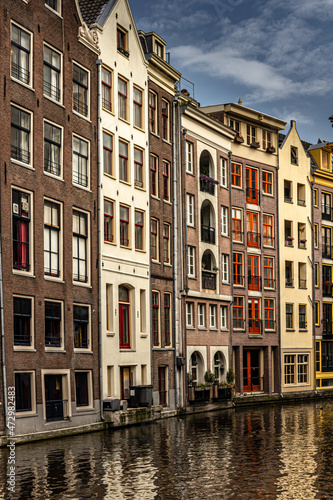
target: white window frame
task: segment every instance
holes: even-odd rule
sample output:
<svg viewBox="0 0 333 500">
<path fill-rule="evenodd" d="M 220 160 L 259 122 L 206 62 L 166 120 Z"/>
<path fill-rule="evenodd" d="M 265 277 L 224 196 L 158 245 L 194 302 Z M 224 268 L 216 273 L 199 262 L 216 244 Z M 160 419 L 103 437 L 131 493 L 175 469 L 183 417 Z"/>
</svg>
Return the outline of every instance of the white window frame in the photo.
<svg viewBox="0 0 333 500">
<path fill-rule="evenodd" d="M 227 254 L 222 254 L 221 259 L 222 259 L 221 266 L 222 282 L 225 283 L 229 283 L 229 255 Z"/>
<path fill-rule="evenodd" d="M 72 173 L 72 182 L 75 187 L 86 190 L 90 191 L 90 141 L 87 139 L 77 134 L 73 134 L 72 137 L 72 166 L 73 164 Z M 87 145 L 87 157 L 86 170 L 87 184 L 86 186 L 77 182 L 74 181 L 74 137 L 81 141 L 85 142 Z M 81 173 L 78 170 L 77 174 Z M 81 157 L 80 153 L 78 156 Z"/>
<path fill-rule="evenodd" d="M 83 281 L 74 280 L 74 264 L 73 266 L 74 258 L 74 253 L 72 250 L 72 261 L 73 271 L 72 276 L 73 284 L 80 286 L 90 286 L 91 274 L 90 262 L 91 248 L 91 230 L 90 213 L 78 208 L 74 205 L 72 208 L 72 243 L 74 240 L 73 223 L 73 219 L 74 211 L 81 213 L 86 215 L 87 225 L 86 251 L 86 265 L 87 279 L 85 282 Z"/>
<path fill-rule="evenodd" d="M 87 120 L 90 121 L 90 107 L 91 109 L 90 102 L 91 81 L 90 70 L 85 67 L 76 61 L 74 59 L 72 62 L 72 70 L 73 74 L 72 79 L 72 84 L 74 87 L 74 65 L 75 65 L 80 68 L 88 74 L 88 79 L 87 98 L 87 102 L 85 103 L 87 107 L 87 115 L 83 114 L 85 113 L 80 113 L 80 111 L 74 109 L 74 92 L 73 90 L 72 103 L 72 108 L 73 112 L 82 118 Z"/>
<path fill-rule="evenodd" d="M 20 294 L 13 294 L 12 299 L 13 313 L 12 311 L 13 325 L 13 337 L 14 339 L 14 298 L 27 299 L 31 300 L 31 306 L 30 329 L 30 333 L 31 341 L 30 345 L 15 345 L 13 340 L 13 347 L 14 351 L 28 351 L 35 350 L 35 334 L 34 330 L 35 326 L 34 315 L 34 297 Z"/>
<path fill-rule="evenodd" d="M 44 54 L 44 48 L 46 47 L 54 52 L 56 52 L 60 57 L 60 61 L 59 82 L 59 100 L 48 95 L 44 93 L 44 73 L 43 76 L 43 95 L 46 99 L 50 99 L 51 101 L 56 103 L 62 105 L 63 101 L 63 54 L 52 46 L 50 44 L 44 43 L 43 48 L 43 72 L 44 70 L 45 63 Z"/>
<path fill-rule="evenodd" d="M 11 195 L 12 214 L 11 218 L 12 230 L 12 249 L 13 247 L 13 191 L 15 190 L 25 194 L 29 195 L 30 211 L 29 234 L 29 263 L 30 267 L 29 270 L 19 269 L 15 269 L 12 262 L 13 273 L 16 274 L 34 276 L 34 257 L 33 259 L 34 253 L 34 201 L 32 192 L 13 185 Z"/>
<path fill-rule="evenodd" d="M 45 343 L 45 330 L 44 333 L 44 339 L 45 351 L 48 352 L 56 352 L 60 350 L 63 351 L 64 349 L 64 305 L 63 301 L 56 300 L 52 299 L 45 299 L 44 308 L 44 324 L 45 322 L 45 304 L 46 302 L 53 303 L 59 303 L 61 307 L 61 320 L 60 327 L 61 345 L 59 346 L 54 346 L 48 347 Z"/>
<path fill-rule="evenodd" d="M 186 326 L 192 328 L 194 327 L 194 321 L 193 323 L 194 317 L 194 303 L 192 302 L 186 302 Z"/>
<path fill-rule="evenodd" d="M 45 202 L 50 202 L 58 205 L 59 209 L 59 234 L 58 238 L 59 244 L 58 252 L 59 270 L 59 276 L 55 276 L 44 274 L 44 278 L 44 279 L 49 280 L 63 280 L 63 204 L 59 202 L 49 198 L 44 198 L 44 209 L 45 207 Z M 44 251 L 45 249 L 45 233 L 44 235 Z M 44 263 L 44 272 L 45 274 L 45 261 Z M 45 224 L 45 214 L 44 216 L 44 226 Z"/>
<path fill-rule="evenodd" d="M 220 159 L 221 178 L 221 186 L 226 188 L 228 187 L 227 174 L 227 159 L 226 159 L 222 157 Z"/>
<path fill-rule="evenodd" d="M 59 179 L 63 179 L 63 137 L 64 139 L 63 127 L 49 120 L 44 120 L 43 125 L 43 141 L 44 147 L 43 151 L 44 159 L 44 175 L 46 175 L 59 180 Z M 59 129 L 60 129 L 61 134 L 60 155 L 60 165 L 59 163 L 60 170 L 59 175 L 56 174 L 45 170 L 45 124 L 48 124 Z M 51 141 L 46 141 L 49 142 Z"/>
<path fill-rule="evenodd" d="M 210 304 L 209 307 L 209 323 L 210 329 L 217 329 L 217 306 L 215 305 Z"/>
<path fill-rule="evenodd" d="M 87 409 L 93 409 L 93 399 L 92 378 L 92 370 L 76 370 L 74 371 L 75 391 L 75 400 L 76 410 L 77 412 L 89 410 Z M 75 375 L 78 373 L 86 373 L 87 375 L 88 396 L 88 405 L 82 406 L 78 406 L 77 404 L 76 391 L 76 379 Z"/>
<path fill-rule="evenodd" d="M 29 142 L 29 162 L 24 162 L 11 156 L 11 162 L 30 169 L 34 170 L 33 161 L 33 113 L 27 109 L 24 108 L 13 103 L 11 103 L 11 108 L 9 109 L 15 108 L 26 113 L 30 115 L 30 126 L 28 142 Z"/>
<path fill-rule="evenodd" d="M 194 210 L 194 195 L 188 193 L 186 194 L 187 204 L 187 225 L 190 226 L 194 227 L 195 223 Z"/>
<path fill-rule="evenodd" d="M 227 236 L 229 235 L 228 228 L 228 207 L 222 206 L 221 207 L 221 233 L 223 236 Z"/>
<path fill-rule="evenodd" d="M 195 247 L 193 246 L 188 246 L 187 250 L 188 266 L 188 277 L 195 277 Z"/>
<path fill-rule="evenodd" d="M 227 316 L 228 306 L 222 305 L 220 307 L 220 321 L 221 327 L 220 325 L 221 330 L 228 330 L 227 321 Z"/>
<path fill-rule="evenodd" d="M 20 84 L 29 88 L 33 88 L 33 73 L 34 75 L 33 66 L 33 54 L 34 50 L 33 43 L 33 33 L 18 23 L 11 21 L 11 32 L 12 34 L 12 26 L 14 25 L 19 29 L 27 33 L 30 37 L 30 42 L 29 63 L 29 83 L 26 83 L 18 78 L 12 76 L 12 67 L 10 72 L 11 78 L 12 79 L 16 82 Z M 12 44 L 12 36 L 11 34 L 10 39 L 10 40 Z M 12 66 L 12 61 L 10 61 L 11 65 Z"/>
<path fill-rule="evenodd" d="M 61 16 L 61 0 L 57 0 L 57 9 L 54 9 L 45 2 L 45 7 L 54 13 L 59 14 L 57 15 Z"/>
<path fill-rule="evenodd" d="M 186 141 L 186 172 L 192 174 L 193 174 L 193 143 Z"/>
<path fill-rule="evenodd" d="M 92 324 L 91 305 L 86 303 L 80 303 L 74 302 L 73 305 L 73 346 L 74 352 L 87 353 L 91 353 L 93 349 L 92 348 Z M 87 332 L 88 346 L 87 348 L 81 347 L 75 347 L 75 340 L 74 321 L 74 306 L 77 306 L 84 307 L 88 308 L 89 320 L 87 326 Z"/>
<path fill-rule="evenodd" d="M 205 328 L 206 326 L 205 309 L 206 309 L 205 304 L 206 303 L 198 303 L 198 328 Z"/>
</svg>

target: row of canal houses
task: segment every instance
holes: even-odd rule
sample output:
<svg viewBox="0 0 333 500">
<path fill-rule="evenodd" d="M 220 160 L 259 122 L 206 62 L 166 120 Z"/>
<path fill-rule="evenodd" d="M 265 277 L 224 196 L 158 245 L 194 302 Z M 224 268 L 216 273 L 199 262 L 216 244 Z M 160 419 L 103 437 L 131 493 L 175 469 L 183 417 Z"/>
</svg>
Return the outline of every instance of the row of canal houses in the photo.
<svg viewBox="0 0 333 500">
<path fill-rule="evenodd" d="M 8 0 L 0 6 L 1 62 L 0 210 L 1 218 L 0 275 L 1 315 L 1 433 L 6 434 L 9 398 L 15 386 L 16 435 L 80 427 L 102 421 L 105 401 L 129 401 L 136 387 L 152 387 L 152 403 L 172 410 L 190 404 L 188 386 L 203 384 L 206 371 L 213 372 L 218 383 L 225 382 L 228 371 L 234 372 L 236 392 L 243 396 L 254 393 L 275 394 L 321 390 L 333 385 L 332 303 L 332 253 L 333 203 L 332 144 L 319 140 L 315 146 L 301 142 L 293 120 L 285 133 L 286 122 L 244 106 L 242 101 L 202 107 L 184 86 L 181 74 L 171 66 L 164 39 L 154 32 L 137 31 L 128 0 Z"/>
</svg>

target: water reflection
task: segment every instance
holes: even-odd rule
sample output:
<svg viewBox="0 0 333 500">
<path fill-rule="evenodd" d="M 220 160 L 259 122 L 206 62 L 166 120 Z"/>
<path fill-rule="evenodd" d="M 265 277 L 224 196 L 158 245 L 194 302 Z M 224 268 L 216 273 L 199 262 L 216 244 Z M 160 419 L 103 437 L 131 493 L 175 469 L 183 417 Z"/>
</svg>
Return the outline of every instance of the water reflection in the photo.
<svg viewBox="0 0 333 500">
<path fill-rule="evenodd" d="M 333 403 L 329 401 L 319 404 L 314 403 L 235 410 L 172 419 L 152 425 L 135 427 L 106 433 L 99 433 L 32 444 L 16 447 L 16 498 L 24 500 L 37 499 L 157 499 L 177 500 L 182 499 L 293 499 L 332 498 L 333 480 Z M 0 453 L 0 498 L 6 498 L 5 491 L 8 451 L 3 449 Z"/>
</svg>

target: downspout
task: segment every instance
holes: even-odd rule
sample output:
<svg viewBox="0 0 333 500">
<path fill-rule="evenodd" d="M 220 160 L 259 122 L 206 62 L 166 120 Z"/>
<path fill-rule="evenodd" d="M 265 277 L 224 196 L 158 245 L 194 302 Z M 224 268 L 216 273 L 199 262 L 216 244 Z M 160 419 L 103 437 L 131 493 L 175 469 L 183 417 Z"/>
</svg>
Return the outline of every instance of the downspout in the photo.
<svg viewBox="0 0 333 500">
<path fill-rule="evenodd" d="M 278 353 L 279 379 L 279 393 L 280 397 L 283 397 L 282 390 L 282 381 L 281 358 L 281 311 L 279 317 L 278 336 L 279 340 Z M 280 209 L 279 211 L 280 206 L 279 199 L 279 168 L 280 170 L 279 163 L 280 157 L 279 150 L 279 146 L 277 142 L 277 148 L 278 164 L 276 170 L 276 185 L 277 213 L 277 228 L 279 232 L 279 223 L 280 219 L 279 215 Z M 280 237 L 277 242 L 277 260 L 279 271 L 280 269 Z M 278 303 L 281 307 L 280 297 L 281 295 L 280 286 L 281 288 L 280 279 L 280 272 L 279 274 L 279 286 L 277 287 L 278 293 Z M 279 131 L 276 138 L 279 143 Z"/>
<path fill-rule="evenodd" d="M 231 249 L 230 247 L 231 258 L 229 274 L 231 277 L 231 289 L 232 299 L 229 306 L 230 330 L 230 357 L 229 355 L 230 363 L 229 370 L 233 371 L 233 319 L 232 312 L 233 314 L 234 291 L 234 287 L 232 275 L 231 269 L 232 271 L 233 253 L 233 241 L 232 228 L 232 224 L 230 224 L 230 233 Z M 232 153 L 230 150 L 228 154 L 229 162 L 229 200 L 231 215 L 232 213 L 232 172 L 231 163 Z M 232 217 L 229 218 L 232 220 Z"/>
<path fill-rule="evenodd" d="M 315 179 L 315 173 L 313 173 L 313 179 L 312 183 L 310 179 L 307 175 L 307 179 L 310 185 L 311 189 L 311 221 L 310 221 L 312 237 L 311 239 L 312 243 L 311 247 L 312 257 L 312 303 L 313 315 L 312 319 L 313 337 L 313 358 L 314 368 L 313 366 L 314 374 L 314 388 L 315 394 L 317 394 L 316 377 L 316 328 L 315 323 L 316 325 L 315 318 L 316 311 L 315 290 L 315 256 L 314 227 L 314 207 L 313 198 Z"/>
<path fill-rule="evenodd" d="M 3 397 L 5 417 L 5 421 L 6 429 L 8 428 L 8 422 L 7 401 L 7 386 L 6 375 L 5 354 L 5 350 L 4 327 L 4 317 L 3 294 L 3 277 L 2 270 L 3 272 L 2 261 L 2 245 L 1 230 L 0 233 L 0 310 L 1 332 L 1 340 L 2 362 L 2 366 L 3 388 Z"/>
<path fill-rule="evenodd" d="M 176 318 L 176 231 L 176 207 L 177 193 L 176 170 L 176 153 L 175 142 L 176 138 L 175 121 L 175 116 L 176 108 L 178 101 L 175 96 L 172 103 L 173 109 L 172 121 L 173 139 L 173 153 L 172 151 L 173 159 L 173 204 L 172 208 L 173 216 L 173 331 L 174 359 L 174 376 L 175 398 L 175 408 L 178 409 L 177 373 L 178 375 L 177 362 L 176 334 L 177 323 Z"/>
<path fill-rule="evenodd" d="M 102 375 L 102 353 L 101 338 L 102 334 L 101 321 L 102 316 L 101 307 L 101 281 L 102 267 L 101 244 L 101 156 L 100 152 L 101 144 L 101 72 L 102 59 L 98 59 L 96 62 L 97 66 L 98 88 L 97 117 L 97 158 L 98 180 L 98 207 L 97 211 L 98 245 L 98 342 L 99 364 L 99 374 L 100 396 L 100 410 L 101 420 L 104 420 L 103 409 L 103 398 Z"/>
</svg>

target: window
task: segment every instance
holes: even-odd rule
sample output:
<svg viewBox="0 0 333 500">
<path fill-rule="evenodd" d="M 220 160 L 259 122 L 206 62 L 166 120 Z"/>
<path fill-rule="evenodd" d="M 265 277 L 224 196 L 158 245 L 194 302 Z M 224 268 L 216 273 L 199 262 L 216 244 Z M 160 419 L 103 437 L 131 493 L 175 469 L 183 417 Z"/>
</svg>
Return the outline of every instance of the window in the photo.
<svg viewBox="0 0 333 500">
<path fill-rule="evenodd" d="M 246 199 L 247 203 L 258 205 L 260 199 L 258 187 L 258 169 L 254 168 L 246 167 Z"/>
<path fill-rule="evenodd" d="M 313 192 L 313 205 L 316 207 L 318 207 L 319 202 L 318 189 L 314 189 Z"/>
<path fill-rule="evenodd" d="M 198 306 L 198 327 L 204 328 L 206 326 L 205 317 L 205 304 L 199 303 Z"/>
<path fill-rule="evenodd" d="M 187 261 L 188 267 L 187 271 L 189 277 L 195 277 L 195 247 L 191 246 L 188 246 L 187 253 L 187 257 L 188 263 Z"/>
<path fill-rule="evenodd" d="M 61 302 L 55 302 L 45 301 L 45 347 L 61 347 L 62 343 L 62 330 L 61 332 L 62 309 Z"/>
<path fill-rule="evenodd" d="M 272 147 L 271 132 L 264 130 L 262 131 L 263 143 L 263 149 L 266 149 Z"/>
<path fill-rule="evenodd" d="M 247 221 L 247 245 L 248 247 L 259 248 L 260 244 L 260 237 L 258 220 L 260 215 L 256 212 L 248 212 L 246 213 Z"/>
<path fill-rule="evenodd" d="M 220 158 L 221 177 L 221 186 L 226 188 L 228 186 L 227 179 L 227 160 L 224 158 Z"/>
<path fill-rule="evenodd" d="M 242 242 L 243 240 L 243 218 L 242 209 L 232 208 L 232 221 L 233 237 L 233 241 Z"/>
<path fill-rule="evenodd" d="M 242 297 L 236 297 L 234 298 L 233 307 L 233 328 L 238 329 L 243 329 L 244 327 L 244 298 Z"/>
<path fill-rule="evenodd" d="M 332 219 L 331 200 L 331 194 L 322 192 L 322 219 L 331 221 Z"/>
<path fill-rule="evenodd" d="M 296 165 L 298 165 L 298 148 L 294 146 L 291 146 L 291 164 Z"/>
<path fill-rule="evenodd" d="M 187 141 L 186 142 L 186 172 L 192 174 L 193 174 L 193 144 Z"/>
<path fill-rule="evenodd" d="M 162 100 L 162 138 L 167 141 L 169 141 L 169 104 L 166 100 Z"/>
<path fill-rule="evenodd" d="M 118 77 L 118 113 L 119 117 L 125 120 L 127 120 L 127 81 L 123 79 L 120 77 Z"/>
<path fill-rule="evenodd" d="M 319 263 L 317 262 L 315 262 L 315 268 L 314 277 L 315 287 L 319 288 Z"/>
<path fill-rule="evenodd" d="M 90 335 L 89 328 L 89 306 L 79 305 L 73 305 L 73 310 L 74 332 L 74 348 L 83 349 L 87 349 L 89 346 L 89 340 Z"/>
<path fill-rule="evenodd" d="M 285 261 L 285 281 L 286 287 L 292 287 L 294 286 L 293 269 L 293 262 L 291 261 Z"/>
<path fill-rule="evenodd" d="M 143 250 L 144 248 L 144 212 L 143 212 L 139 210 L 135 210 L 135 249 L 138 250 Z"/>
<path fill-rule="evenodd" d="M 222 282 L 225 283 L 229 283 L 229 255 L 227 254 L 222 254 Z"/>
<path fill-rule="evenodd" d="M 163 260 L 165 264 L 170 264 L 171 261 L 170 256 L 170 224 L 164 223 L 163 226 L 163 247 L 164 255 Z"/>
<path fill-rule="evenodd" d="M 159 336 L 160 338 L 159 331 L 159 293 L 154 291 L 152 293 L 152 326 L 153 342 L 153 346 L 159 346 L 160 341 Z"/>
<path fill-rule="evenodd" d="M 126 287 L 121 285 L 119 288 L 119 344 L 120 348 L 130 348 L 130 340 L 131 336 L 130 323 L 130 296 L 129 289 Z"/>
<path fill-rule="evenodd" d="M 163 406 L 167 406 L 168 402 L 168 367 L 166 366 L 159 366 L 158 369 L 158 381 L 159 401 L 159 405 Z"/>
<path fill-rule="evenodd" d="M 11 77 L 12 77 L 26 84 L 31 86 L 31 67 L 32 63 L 31 56 L 31 46 L 32 38 L 30 33 L 16 25 L 12 23 L 11 26 Z"/>
<path fill-rule="evenodd" d="M 284 180 L 284 201 L 288 203 L 292 203 L 293 197 L 293 195 L 292 182 L 288 180 Z"/>
<path fill-rule="evenodd" d="M 119 140 L 119 179 L 125 182 L 129 182 L 128 159 L 128 143 L 125 142 L 121 140 Z"/>
<path fill-rule="evenodd" d="M 307 285 L 307 278 L 306 280 L 307 275 L 306 268 L 307 265 L 308 264 L 299 262 L 298 265 L 299 287 L 300 288 L 306 289 Z"/>
<path fill-rule="evenodd" d="M 329 154 L 327 152 L 323 151 L 322 152 L 322 169 L 327 170 L 329 170 Z"/>
<path fill-rule="evenodd" d="M 14 321 L 14 346 L 23 346 L 25 347 L 32 346 L 32 299 L 23 297 L 13 297 Z"/>
<path fill-rule="evenodd" d="M 271 172 L 263 171 L 262 174 L 262 183 L 263 193 L 269 195 L 273 195 L 273 175 Z"/>
<path fill-rule="evenodd" d="M 287 302 L 286 307 L 286 329 L 290 329 L 292 330 L 294 326 L 293 318 L 294 306 L 293 304 L 288 304 Z"/>
<path fill-rule="evenodd" d="M 273 223 L 274 225 L 274 220 L 273 215 L 263 214 L 263 245 L 266 246 L 273 247 L 274 243 L 274 228 Z"/>
<path fill-rule="evenodd" d="M 143 152 L 140 148 L 134 147 L 134 183 L 136 187 L 138 187 L 143 188 L 144 184 L 143 179 L 144 181 L 143 166 Z"/>
<path fill-rule="evenodd" d="M 88 99 L 89 79 L 89 75 L 88 71 L 77 65 L 78 64 L 73 63 L 73 110 L 86 117 L 88 117 Z"/>
<path fill-rule="evenodd" d="M 19 161 L 30 166 L 31 162 L 31 114 L 17 107 L 12 105 L 11 108 L 11 158 L 15 160 Z"/>
<path fill-rule="evenodd" d="M 230 119 L 229 123 L 231 128 L 239 134 L 240 132 L 240 122 L 233 119 Z"/>
<path fill-rule="evenodd" d="M 248 125 L 247 126 L 247 144 L 250 145 L 256 142 L 256 127 L 255 127 Z"/>
<path fill-rule="evenodd" d="M 227 315 L 228 307 L 226 306 L 221 306 L 220 309 L 220 316 L 221 330 L 227 330 Z"/>
<path fill-rule="evenodd" d="M 159 42 L 155 41 L 155 52 L 159 57 L 163 58 L 163 47 Z"/>
<path fill-rule="evenodd" d="M 194 226 L 194 196 L 190 194 L 188 194 L 186 195 L 187 203 L 187 225 L 192 226 Z"/>
<path fill-rule="evenodd" d="M 76 407 L 87 407 L 91 406 L 90 399 L 90 384 L 91 372 L 77 371 L 79 372 L 75 372 L 75 379 L 76 401 Z"/>
<path fill-rule="evenodd" d="M 158 195 L 158 160 L 156 156 L 152 155 L 150 155 L 150 167 L 151 195 L 157 197 Z"/>
<path fill-rule="evenodd" d="M 101 71 L 102 85 L 102 107 L 108 111 L 112 112 L 112 72 L 108 69 L 104 67 L 103 66 Z"/>
<path fill-rule="evenodd" d="M 194 327 L 194 306 L 193 302 L 186 302 L 186 326 L 189 327 Z"/>
<path fill-rule="evenodd" d="M 320 325 L 320 317 L 319 306 L 319 302 L 317 301 L 315 301 L 315 325 L 318 326 Z"/>
<path fill-rule="evenodd" d="M 232 186 L 237 187 L 242 187 L 242 166 L 243 165 L 232 162 L 231 164 L 232 174 Z"/>
<path fill-rule="evenodd" d="M 257 291 L 261 290 L 260 264 L 259 257 L 258 255 L 248 255 L 247 257 L 248 279 L 248 289 L 251 290 L 257 290 Z"/>
<path fill-rule="evenodd" d="M 76 136 L 73 136 L 73 183 L 80 186 L 84 187 L 88 187 L 88 164 L 89 150 L 89 146 L 88 142 Z"/>
<path fill-rule="evenodd" d="M 316 223 L 314 223 L 314 244 L 315 248 L 318 248 L 319 246 L 319 231 L 318 224 Z"/>
<path fill-rule="evenodd" d="M 31 216 L 30 195 L 24 192 L 13 190 L 12 192 L 12 196 L 13 238 L 13 268 L 22 271 L 30 271 L 30 224 Z"/>
<path fill-rule="evenodd" d="M 129 57 L 128 46 L 128 35 L 126 31 L 118 26 L 117 27 L 117 50 L 127 57 Z"/>
<path fill-rule="evenodd" d="M 236 285 L 244 286 L 243 264 L 243 254 L 239 253 L 233 253 L 233 283 Z"/>
<path fill-rule="evenodd" d="M 171 344 L 171 328 L 170 330 L 171 324 L 171 294 L 165 292 L 164 297 L 164 326 L 165 342 L 165 346 L 170 346 Z"/>
<path fill-rule="evenodd" d="M 275 330 L 275 304 L 274 299 L 265 299 L 264 302 L 264 312 L 265 326 L 265 330 Z"/>
<path fill-rule="evenodd" d="M 88 223 L 87 214 L 81 212 L 77 210 L 73 210 L 73 280 L 80 282 L 87 283 L 88 279 L 88 263 L 87 256 L 88 234 Z"/>
<path fill-rule="evenodd" d="M 60 260 L 59 256 L 60 248 L 60 205 L 49 200 L 44 202 L 44 275 L 55 277 L 60 277 Z"/>
<path fill-rule="evenodd" d="M 217 306 L 215 305 L 209 305 L 209 318 L 210 328 L 212 329 L 216 329 L 217 327 Z"/>
<path fill-rule="evenodd" d="M 304 304 L 299 304 L 299 328 L 300 330 L 304 330 L 307 328 L 306 317 L 306 305 Z"/>
<path fill-rule="evenodd" d="M 260 312 L 261 308 L 260 299 L 249 298 L 248 301 L 248 323 L 249 333 L 252 334 L 258 334 L 262 333 L 262 327 L 260 319 Z"/>
<path fill-rule="evenodd" d="M 149 91 L 149 131 L 155 134 L 159 133 L 158 132 L 157 127 L 157 95 L 151 91 Z"/>
<path fill-rule="evenodd" d="M 332 250 L 331 245 L 332 236 L 332 232 L 330 227 L 322 226 L 322 257 L 325 258 L 331 259 L 331 254 Z"/>
<path fill-rule="evenodd" d="M 170 201 L 170 163 L 166 161 L 163 161 L 163 199 L 166 201 Z"/>
<path fill-rule="evenodd" d="M 134 117 L 134 125 L 137 127 L 141 129 L 143 128 L 143 123 L 142 125 L 143 120 L 142 109 L 142 91 L 136 87 L 134 87 L 133 90 L 133 97 Z"/>
<path fill-rule="evenodd" d="M 62 101 L 61 100 L 61 64 L 62 60 L 61 58 L 61 54 L 48 46 L 44 45 L 44 62 L 43 85 L 43 94 L 48 97 L 58 102 Z"/>
<path fill-rule="evenodd" d="M 274 271 L 274 258 L 272 257 L 265 257 L 263 258 L 264 262 L 264 288 L 275 288 Z"/>
<path fill-rule="evenodd" d="M 289 384 L 294 384 L 295 382 L 295 355 L 285 355 L 284 358 L 284 376 L 285 374 L 284 380 L 286 385 Z"/>
<path fill-rule="evenodd" d="M 158 233 L 158 220 L 152 218 L 151 221 L 151 259 L 157 261 L 158 261 L 159 257 Z"/>
<path fill-rule="evenodd" d="M 129 207 L 122 205 L 120 205 L 120 245 L 123 246 L 128 247 L 130 246 L 129 231 Z"/>
<path fill-rule="evenodd" d="M 44 122 L 44 172 L 57 176 L 61 175 L 62 143 L 62 129 L 48 122 Z"/>
<path fill-rule="evenodd" d="M 294 245 L 293 241 L 294 239 L 292 235 L 293 233 L 293 223 L 292 221 L 284 220 L 284 230 L 285 246 L 288 246 L 293 247 Z"/>
<path fill-rule="evenodd" d="M 46 5 L 55 11 L 59 14 L 61 14 L 61 0 L 45 0 L 45 5 Z"/>
<path fill-rule="evenodd" d="M 33 411 L 32 391 L 33 385 L 33 372 L 15 372 L 15 399 L 16 411 L 17 413 L 24 412 L 29 412 Z"/>
<path fill-rule="evenodd" d="M 306 201 L 305 196 L 306 198 L 305 189 L 305 185 L 303 184 L 299 184 L 298 182 L 297 187 L 297 201 L 298 205 L 304 206 L 306 205 Z"/>
<path fill-rule="evenodd" d="M 114 175 L 113 164 L 113 136 L 107 132 L 103 131 L 103 153 L 104 169 L 104 173 L 112 176 Z"/>
<path fill-rule="evenodd" d="M 308 373 L 309 369 L 308 364 L 308 355 L 302 354 L 298 354 L 297 359 L 298 382 L 298 384 L 303 384 L 308 383 Z"/>
<path fill-rule="evenodd" d="M 228 236 L 228 208 L 224 206 L 222 206 L 221 209 L 221 234 L 224 236 Z"/>
<path fill-rule="evenodd" d="M 114 242 L 115 238 L 114 229 L 114 202 L 110 200 L 104 199 L 104 241 L 109 242 Z"/>
</svg>

